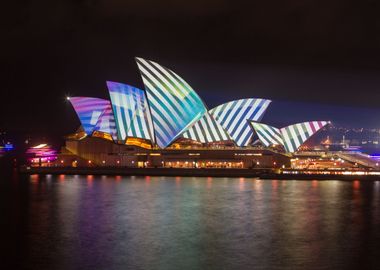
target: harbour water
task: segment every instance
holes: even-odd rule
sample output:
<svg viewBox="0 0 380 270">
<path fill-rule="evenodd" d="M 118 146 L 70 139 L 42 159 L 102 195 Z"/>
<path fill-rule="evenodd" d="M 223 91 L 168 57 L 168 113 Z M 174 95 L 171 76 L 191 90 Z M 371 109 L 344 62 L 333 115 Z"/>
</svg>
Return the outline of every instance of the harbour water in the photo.
<svg viewBox="0 0 380 270">
<path fill-rule="evenodd" d="M 21 176 L 15 173 L 1 177 L 1 262 L 8 265 L 8 269 L 214 269 L 380 269 L 380 181 L 371 182 L 266 180 L 246 178 L 146 177 L 46 175 Z"/>
</svg>

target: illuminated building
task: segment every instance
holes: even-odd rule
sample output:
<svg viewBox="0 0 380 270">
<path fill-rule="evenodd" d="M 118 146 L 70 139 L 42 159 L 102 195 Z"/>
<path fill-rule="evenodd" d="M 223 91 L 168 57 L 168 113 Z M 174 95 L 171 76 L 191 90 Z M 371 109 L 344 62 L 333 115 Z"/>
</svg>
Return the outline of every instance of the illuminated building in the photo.
<svg viewBox="0 0 380 270">
<path fill-rule="evenodd" d="M 326 126 L 330 122 L 326 121 L 313 121 L 311 122 L 305 122 L 292 125 L 280 129 L 261 123 L 251 122 L 253 128 L 258 136 L 260 141 L 266 146 L 277 145 L 282 145 L 288 153 L 296 152 L 301 145 L 322 128 Z"/>
<path fill-rule="evenodd" d="M 98 98 L 86 97 L 71 97 L 69 100 L 74 108 L 81 123 L 82 128 L 86 134 L 91 136 L 95 131 L 102 132 L 110 135 L 114 139 L 116 139 L 116 129 L 115 122 L 112 110 L 110 101 Z"/>
<path fill-rule="evenodd" d="M 137 63 L 144 83 L 150 105 L 154 126 L 156 138 L 156 142 L 159 147 L 164 148 L 171 144 L 177 138 L 205 114 L 207 110 L 203 102 L 194 90 L 180 77 L 172 71 L 154 62 L 140 58 L 136 58 Z"/>
<path fill-rule="evenodd" d="M 261 120 L 265 112 L 271 101 L 269 100 L 248 98 L 250 99 L 242 99 L 229 102 L 218 106 L 210 111 L 212 116 L 222 125 L 238 146 L 247 146 L 252 138 L 253 133 L 248 120 L 259 121 Z"/>
<path fill-rule="evenodd" d="M 221 125 L 207 112 L 206 112 L 203 117 L 199 120 L 185 132 L 184 131 L 183 137 L 189 139 L 203 143 L 209 143 L 221 141 L 225 141 L 232 140 L 231 138 Z"/>
<path fill-rule="evenodd" d="M 26 153 L 28 160 L 31 165 L 45 166 L 49 166 L 50 164 L 51 163 L 57 160 L 57 152 L 48 145 L 46 144 L 38 144 L 38 145 L 31 147 L 27 149 Z"/>
<path fill-rule="evenodd" d="M 153 127 L 146 97 L 144 91 L 140 89 L 124 84 L 113 82 L 107 82 L 108 87 L 117 128 L 118 140 L 125 142 L 127 138 L 138 138 L 150 140 L 154 142 Z"/>
<path fill-rule="evenodd" d="M 279 129 L 260 123 L 271 101 L 266 99 L 250 98 L 234 100 L 209 109 L 192 87 L 182 78 L 171 70 L 152 61 L 136 58 L 137 65 L 141 75 L 145 90 L 121 83 L 107 81 L 110 100 L 86 97 L 70 97 L 70 101 L 75 110 L 82 125 L 83 131 L 67 137 L 66 145 L 67 155 L 73 154 L 84 159 L 103 166 L 158 166 L 171 167 L 178 166 L 199 168 L 208 166 L 241 167 L 284 165 L 290 157 L 268 148 L 272 145 L 282 145 L 287 153 L 295 152 L 306 140 L 328 123 L 323 121 L 302 123 Z M 253 149 L 252 144 L 256 135 L 268 149 Z M 195 149 L 201 151 L 199 155 L 189 156 Z"/>
</svg>

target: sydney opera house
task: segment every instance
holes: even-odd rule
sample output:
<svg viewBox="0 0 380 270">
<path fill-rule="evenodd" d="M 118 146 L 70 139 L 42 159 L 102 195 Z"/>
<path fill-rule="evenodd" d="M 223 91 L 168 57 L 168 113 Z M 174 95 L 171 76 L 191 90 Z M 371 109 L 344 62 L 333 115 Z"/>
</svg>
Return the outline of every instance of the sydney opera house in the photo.
<svg viewBox="0 0 380 270">
<path fill-rule="evenodd" d="M 259 98 L 250 98 L 234 100 L 209 109 L 193 88 L 182 78 L 171 70 L 155 62 L 140 58 L 135 58 L 143 81 L 144 90 L 126 84 L 108 81 L 109 100 L 92 97 L 70 97 L 69 99 L 79 119 L 81 125 L 77 132 L 67 137 L 65 146 L 62 152 L 62 161 L 74 166 L 81 163 L 91 164 L 95 166 L 158 167 L 224 167 L 239 168 L 261 166 L 287 166 L 292 153 L 298 151 L 311 136 L 327 125 L 329 121 L 314 121 L 300 123 L 281 128 L 277 128 L 260 122 L 272 101 Z"/>
</svg>

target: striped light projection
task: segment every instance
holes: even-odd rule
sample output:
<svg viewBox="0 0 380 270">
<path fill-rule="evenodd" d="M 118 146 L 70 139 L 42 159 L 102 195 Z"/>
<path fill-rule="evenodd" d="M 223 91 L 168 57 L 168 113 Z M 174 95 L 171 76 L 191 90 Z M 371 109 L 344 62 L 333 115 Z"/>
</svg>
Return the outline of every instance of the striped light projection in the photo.
<svg viewBox="0 0 380 270">
<path fill-rule="evenodd" d="M 287 152 L 295 152 L 302 144 L 319 130 L 330 122 L 324 121 L 305 122 L 278 129 L 264 124 L 258 123 L 262 118 L 271 101 L 270 100 L 249 98 L 232 101 L 218 106 L 208 112 L 201 99 L 186 81 L 172 71 L 154 62 L 140 58 L 136 58 L 137 63 L 146 91 L 121 83 L 107 82 L 111 102 L 100 98 L 82 97 L 73 97 L 69 99 L 76 112 L 84 130 L 87 135 L 97 136 L 96 131 L 111 135 L 113 140 L 126 142 L 127 139 L 141 138 L 150 141 L 161 148 L 166 148 L 180 136 L 203 143 L 233 140 L 238 147 L 246 146 L 251 142 L 254 131 L 258 136 L 260 141 L 266 146 L 282 144 Z M 110 135 L 104 138 L 110 139 Z"/>
<path fill-rule="evenodd" d="M 281 132 L 280 129 L 264 124 L 255 122 L 251 122 L 253 128 L 258 136 L 260 141 L 266 146 L 277 145 L 284 145 Z"/>
<path fill-rule="evenodd" d="M 157 145 L 162 148 L 167 147 L 189 127 L 203 116 L 207 111 L 202 101 L 195 91 L 180 77 L 172 71 L 154 62 L 140 58 L 135 58 L 140 71 L 147 94 L 148 100 L 151 110 L 155 132 Z"/>
<path fill-rule="evenodd" d="M 111 135 L 112 138 L 115 142 L 118 138 L 117 137 L 117 132 L 116 125 L 113 112 L 112 109 L 111 102 L 107 101 L 108 103 L 107 107 L 105 108 L 103 112 L 100 116 L 96 125 L 93 131 L 97 131 L 105 133 Z"/>
<path fill-rule="evenodd" d="M 211 115 L 219 122 L 238 146 L 247 146 L 251 139 L 253 132 L 247 120 L 260 121 L 262 118 L 264 113 L 269 105 L 271 101 L 264 99 L 256 99 L 250 98 L 248 99 L 242 99 L 229 102 L 218 106 L 210 111 Z"/>
<path fill-rule="evenodd" d="M 283 145 L 286 151 L 290 153 L 296 152 L 299 147 L 304 143 L 312 136 L 322 128 L 331 122 L 325 121 L 313 121 L 311 122 L 305 122 L 292 125 L 279 129 L 271 126 L 255 122 L 251 122 L 253 128 L 258 136 L 260 141 L 266 146 L 274 145 L 279 144 Z"/>
<path fill-rule="evenodd" d="M 288 152 L 294 152 L 308 139 L 322 128 L 330 122 L 324 121 L 313 121 L 311 122 L 305 122 L 292 125 L 285 127 L 280 129 L 284 143 L 285 150 Z"/>
<path fill-rule="evenodd" d="M 108 80 L 107 84 L 116 121 L 118 140 L 124 141 L 128 137 L 132 137 L 146 139 L 154 142 L 153 128 L 152 123 L 151 115 L 149 111 L 148 103 L 145 94 L 143 90 L 125 84 L 114 82 L 109 82 Z"/>
<path fill-rule="evenodd" d="M 76 112 L 79 119 L 84 130 L 87 135 L 91 135 L 95 129 L 99 119 L 102 114 L 109 104 L 109 101 L 104 99 L 88 97 L 70 97 L 70 101 Z"/>
<path fill-rule="evenodd" d="M 230 140 L 229 136 L 222 126 L 207 112 L 203 117 L 199 120 L 184 133 L 182 137 L 190 139 L 200 142 L 204 143 L 208 143 L 220 141 Z"/>
</svg>

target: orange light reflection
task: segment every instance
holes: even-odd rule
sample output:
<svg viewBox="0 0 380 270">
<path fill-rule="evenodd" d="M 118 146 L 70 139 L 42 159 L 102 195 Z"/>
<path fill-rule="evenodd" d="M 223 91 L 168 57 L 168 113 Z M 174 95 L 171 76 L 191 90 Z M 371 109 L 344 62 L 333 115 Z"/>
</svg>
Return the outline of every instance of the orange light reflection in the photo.
<svg viewBox="0 0 380 270">
<path fill-rule="evenodd" d="M 240 179 L 239 177 L 239 190 L 243 191 L 245 188 L 245 178 L 241 177 Z"/>
<path fill-rule="evenodd" d="M 313 180 L 312 182 L 312 186 L 313 188 L 317 188 L 318 186 L 318 181 L 317 180 Z"/>
<path fill-rule="evenodd" d="M 59 181 L 60 182 L 64 182 L 65 180 L 65 176 L 66 175 L 63 174 L 59 175 L 59 179 L 58 177 Z"/>
<path fill-rule="evenodd" d="M 353 180 L 353 188 L 356 190 L 360 189 L 360 181 L 359 180 L 355 180 L 354 182 Z"/>
<path fill-rule="evenodd" d="M 175 177 L 176 187 L 180 187 L 181 181 L 181 177 L 177 177 L 179 176 Z"/>
<path fill-rule="evenodd" d="M 212 177 L 207 177 L 207 187 L 209 190 L 212 186 L 212 179 L 213 181 Z"/>
<path fill-rule="evenodd" d="M 93 177 L 94 179 L 93 175 L 87 175 L 86 181 L 87 179 L 87 184 L 90 186 L 92 186 L 93 182 Z"/>
</svg>

